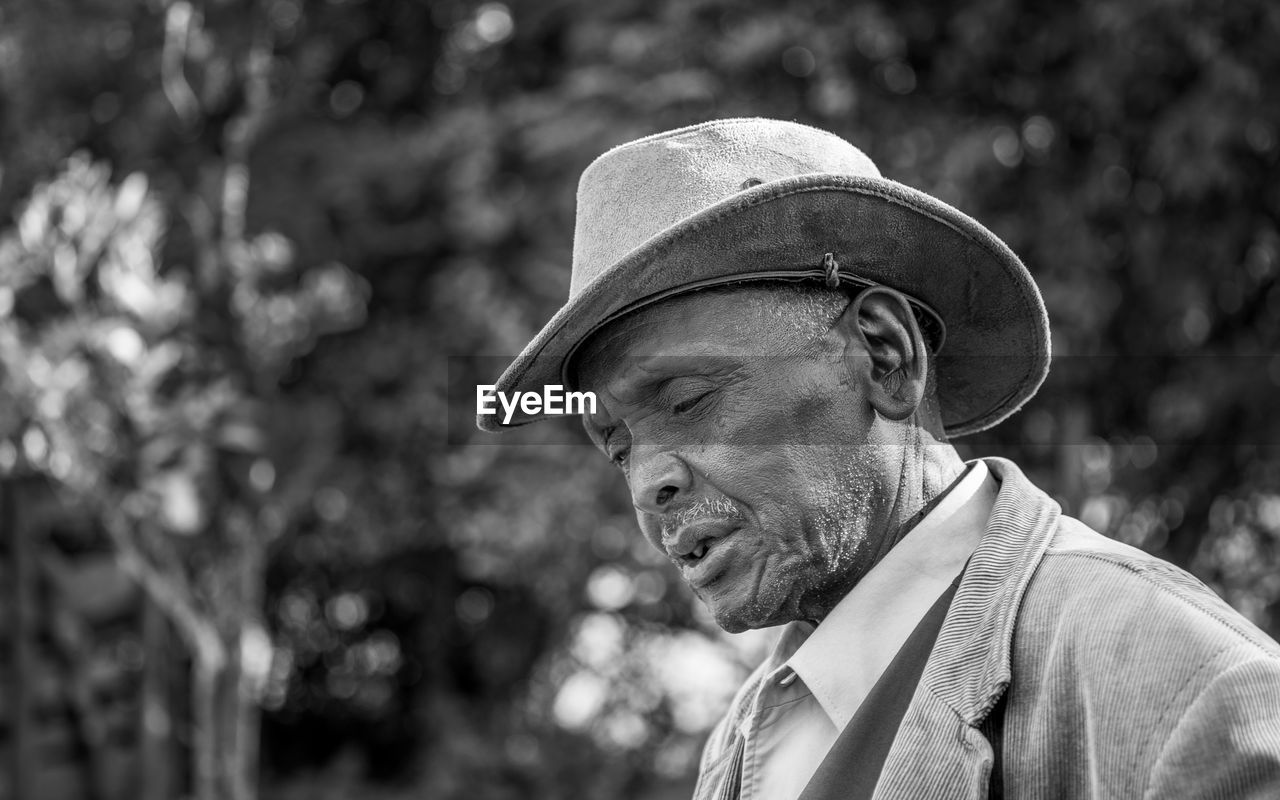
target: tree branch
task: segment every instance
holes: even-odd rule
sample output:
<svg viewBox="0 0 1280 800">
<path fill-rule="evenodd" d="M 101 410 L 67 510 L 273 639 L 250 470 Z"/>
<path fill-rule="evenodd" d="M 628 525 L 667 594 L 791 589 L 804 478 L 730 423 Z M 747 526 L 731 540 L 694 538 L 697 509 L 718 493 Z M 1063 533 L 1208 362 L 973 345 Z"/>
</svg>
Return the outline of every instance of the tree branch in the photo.
<svg viewBox="0 0 1280 800">
<path fill-rule="evenodd" d="M 194 10 L 188 0 L 173 0 L 165 9 L 165 37 L 161 57 L 161 82 L 163 92 L 184 126 L 192 126 L 197 122 L 201 112 L 198 98 L 185 77 L 185 65 Z"/>
</svg>

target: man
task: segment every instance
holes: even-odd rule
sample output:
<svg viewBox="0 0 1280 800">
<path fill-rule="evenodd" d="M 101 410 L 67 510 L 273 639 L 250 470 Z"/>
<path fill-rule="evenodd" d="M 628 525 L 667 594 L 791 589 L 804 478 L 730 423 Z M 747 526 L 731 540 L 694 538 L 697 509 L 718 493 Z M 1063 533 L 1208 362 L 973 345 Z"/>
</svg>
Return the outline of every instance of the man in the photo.
<svg viewBox="0 0 1280 800">
<path fill-rule="evenodd" d="M 1015 255 L 990 232 L 948 205 L 882 177 L 864 154 L 831 134 L 791 123 L 751 119 L 719 121 L 632 141 L 601 156 L 581 177 L 570 300 L 501 377 L 498 390 L 530 390 L 557 383 L 596 393 L 599 403 L 583 421 L 592 439 L 625 474 L 642 533 L 669 557 L 725 630 L 785 625 L 775 651 L 748 680 L 706 745 L 696 798 L 963 798 L 1280 797 L 1280 647 L 1191 577 L 1171 565 L 1101 536 L 1070 518 L 1005 459 L 962 462 L 947 439 L 997 425 L 1035 394 L 1049 367 L 1048 322 L 1037 287 Z"/>
</svg>

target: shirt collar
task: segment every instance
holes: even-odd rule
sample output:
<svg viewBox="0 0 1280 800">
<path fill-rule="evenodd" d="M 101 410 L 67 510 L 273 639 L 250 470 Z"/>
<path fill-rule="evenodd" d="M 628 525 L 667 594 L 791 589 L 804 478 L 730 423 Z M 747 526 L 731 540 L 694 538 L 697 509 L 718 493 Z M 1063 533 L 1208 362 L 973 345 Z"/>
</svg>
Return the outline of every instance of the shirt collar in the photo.
<svg viewBox="0 0 1280 800">
<path fill-rule="evenodd" d="M 943 498 L 833 609 L 816 629 L 810 623 L 794 622 L 785 628 L 770 661 L 784 663 L 798 674 L 839 730 L 844 728 L 923 615 L 961 570 L 982 537 L 983 523 L 953 525 L 961 511 L 984 500 L 979 496 L 990 475 L 985 463 L 977 460 L 969 471 Z"/>
</svg>

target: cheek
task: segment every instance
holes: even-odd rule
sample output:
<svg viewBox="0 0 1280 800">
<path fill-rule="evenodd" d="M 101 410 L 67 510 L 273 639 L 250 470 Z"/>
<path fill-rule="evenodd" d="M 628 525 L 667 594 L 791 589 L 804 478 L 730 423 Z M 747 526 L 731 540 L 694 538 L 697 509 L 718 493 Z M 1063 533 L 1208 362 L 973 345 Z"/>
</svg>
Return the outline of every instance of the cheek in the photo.
<svg viewBox="0 0 1280 800">
<path fill-rule="evenodd" d="M 857 464 L 833 465 L 821 481 L 816 481 L 812 487 L 808 504 L 812 511 L 810 532 L 829 559 L 846 562 L 866 537 L 874 519 L 878 486 L 872 476 L 864 473 Z"/>
<path fill-rule="evenodd" d="M 865 440 L 874 421 L 874 412 L 868 403 L 859 403 L 856 395 L 846 386 L 841 384 L 831 375 L 814 375 L 801 371 L 788 377 L 793 383 L 746 398 L 733 409 L 718 416 L 718 434 L 724 437 L 721 441 L 748 443 L 779 448 L 860 443 Z"/>
<path fill-rule="evenodd" d="M 821 472 L 827 467 L 820 455 L 821 448 L 809 446 L 758 445 L 720 449 L 718 460 L 723 466 L 715 483 L 718 491 L 728 496 L 749 511 L 758 540 L 753 547 L 760 559 L 768 556 L 770 569 L 789 562 L 812 563 L 818 539 L 813 534 L 813 524 L 831 500 L 829 487 Z"/>
<path fill-rule="evenodd" d="M 762 516 L 770 520 L 762 526 L 766 533 L 772 533 L 778 549 L 786 554 L 783 560 L 799 559 L 815 572 L 813 579 L 819 582 L 829 574 L 847 571 L 862 551 L 878 516 L 880 485 L 861 458 L 864 449 L 827 445 L 789 448 L 791 471 L 785 478 L 773 482 L 769 489 L 768 508 L 762 508 Z"/>
</svg>

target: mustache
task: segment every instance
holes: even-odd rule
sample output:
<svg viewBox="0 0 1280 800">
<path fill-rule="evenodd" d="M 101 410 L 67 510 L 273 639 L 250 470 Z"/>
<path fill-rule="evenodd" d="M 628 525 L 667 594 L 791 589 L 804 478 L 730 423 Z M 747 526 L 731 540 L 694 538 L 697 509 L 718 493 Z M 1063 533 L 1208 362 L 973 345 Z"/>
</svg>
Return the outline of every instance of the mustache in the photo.
<svg viewBox="0 0 1280 800">
<path fill-rule="evenodd" d="M 664 537 L 674 536 L 681 527 L 704 517 L 711 517 L 731 519 L 742 519 L 743 515 L 741 510 L 731 501 L 726 498 L 700 498 L 691 505 L 674 512 L 662 519 L 661 530 Z"/>
</svg>

